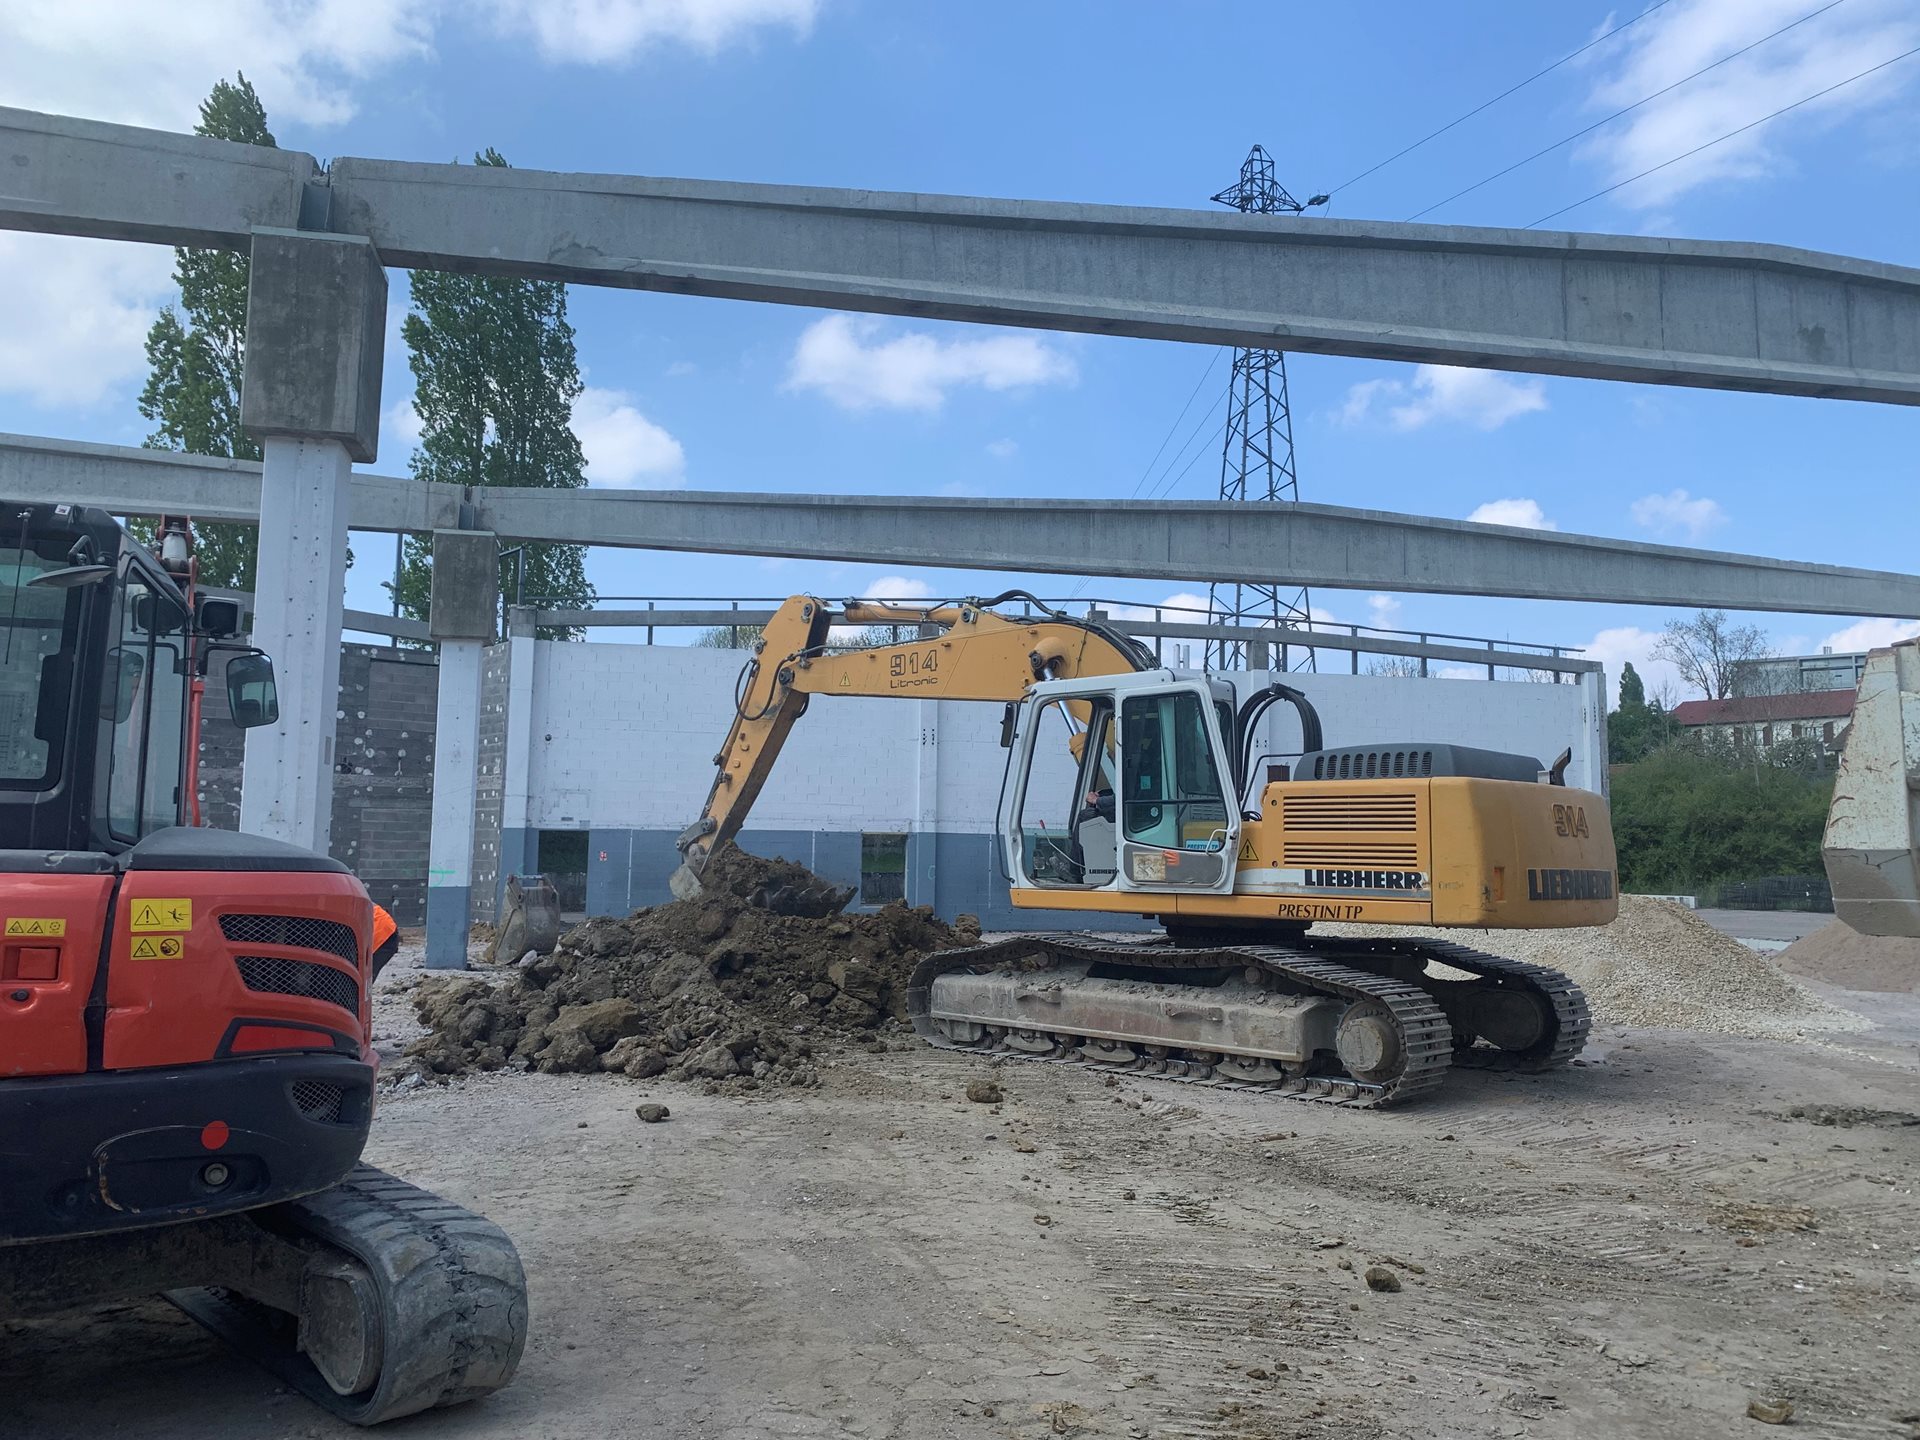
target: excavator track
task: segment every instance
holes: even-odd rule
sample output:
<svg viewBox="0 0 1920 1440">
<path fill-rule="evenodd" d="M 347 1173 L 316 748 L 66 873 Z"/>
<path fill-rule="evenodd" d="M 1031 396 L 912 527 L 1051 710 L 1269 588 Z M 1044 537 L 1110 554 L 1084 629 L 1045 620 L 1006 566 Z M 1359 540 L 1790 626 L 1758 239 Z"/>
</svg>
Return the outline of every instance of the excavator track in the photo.
<svg viewBox="0 0 1920 1440">
<path fill-rule="evenodd" d="M 221 1288 L 171 1290 L 165 1297 L 181 1310 L 331 1413 L 354 1424 L 369 1425 L 485 1395 L 509 1383 L 520 1360 L 527 1332 L 527 1291 L 521 1263 L 511 1240 L 493 1222 L 369 1166 L 360 1165 L 333 1189 L 259 1214 L 260 1223 L 355 1276 L 363 1303 L 335 1301 L 296 1322 L 294 1316 Z M 336 1380 L 331 1382 L 303 1350 L 305 1331 L 331 1334 Z M 338 1387 L 342 1373 L 353 1376 L 344 1395 Z"/>
<path fill-rule="evenodd" d="M 1369 1109 L 1402 1103 L 1437 1089 L 1455 1055 L 1454 1037 L 1439 1004 L 1418 985 L 1360 969 L 1304 948 L 1280 945 L 1194 947 L 1104 941 L 1081 934 L 1025 935 L 926 955 L 910 977 L 906 1008 L 918 1034 L 941 1048 L 983 1051 L 1019 1058 L 1094 1066 L 1112 1073 L 1130 1073 L 1228 1088 L 1258 1090 L 1291 1098 Z M 1169 1047 L 1133 1045 L 1133 1063 L 1086 1059 L 1080 1050 L 1090 1039 L 1066 1026 L 1045 1031 L 1055 1043 L 1046 1054 L 1004 1045 L 1005 1033 L 967 1044 L 942 1035 L 932 1011 L 933 984 L 939 976 L 955 972 L 986 973 L 1007 962 L 1037 957 L 1046 962 L 1038 968 L 1083 963 L 1145 971 L 1251 969 L 1293 994 L 1337 997 L 1365 1007 L 1391 1027 L 1400 1058 L 1394 1074 L 1368 1079 L 1295 1067 L 1258 1080 L 1235 1077 L 1235 1058 L 1213 1053 L 1175 1055 Z"/>
<path fill-rule="evenodd" d="M 1456 1038 L 1455 1065 L 1475 1069 L 1539 1071 L 1566 1065 L 1581 1052 L 1591 1029 L 1591 1014 L 1584 992 L 1570 977 L 1551 968 L 1495 956 L 1447 941 L 1423 939 L 1360 939 L 1308 936 L 1303 942 L 1316 953 L 1369 969 L 1383 958 L 1421 965 L 1436 962 L 1474 975 L 1475 981 L 1463 982 L 1422 975 L 1416 982 L 1445 1009 Z M 1538 1033 L 1522 1037 L 1527 1042 L 1503 1049 L 1496 1039 L 1479 1046 L 1469 1018 L 1455 995 L 1472 987 L 1526 996 L 1537 1012 Z"/>
</svg>

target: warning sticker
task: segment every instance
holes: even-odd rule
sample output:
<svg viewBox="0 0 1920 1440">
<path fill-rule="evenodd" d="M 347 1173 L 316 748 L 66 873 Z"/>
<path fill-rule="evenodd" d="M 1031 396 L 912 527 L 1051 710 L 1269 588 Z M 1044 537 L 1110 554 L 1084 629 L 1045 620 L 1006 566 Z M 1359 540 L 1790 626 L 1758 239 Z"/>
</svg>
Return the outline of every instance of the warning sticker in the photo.
<svg viewBox="0 0 1920 1440">
<path fill-rule="evenodd" d="M 4 934 L 8 936 L 60 937 L 65 935 L 67 922 L 64 918 L 44 918 L 14 917 L 5 921 Z"/>
<path fill-rule="evenodd" d="M 130 956 L 135 959 L 177 959 L 184 953 L 184 935 L 142 935 L 134 939 Z"/>
<path fill-rule="evenodd" d="M 133 901 L 130 917 L 130 928 L 133 932 L 180 931 L 190 929 L 193 923 L 193 901 L 188 898 L 173 899 L 140 899 Z"/>
<path fill-rule="evenodd" d="M 1238 859 L 1239 863 L 1257 862 L 1260 858 L 1251 835 L 1243 836 L 1242 843 L 1239 850 Z"/>
</svg>

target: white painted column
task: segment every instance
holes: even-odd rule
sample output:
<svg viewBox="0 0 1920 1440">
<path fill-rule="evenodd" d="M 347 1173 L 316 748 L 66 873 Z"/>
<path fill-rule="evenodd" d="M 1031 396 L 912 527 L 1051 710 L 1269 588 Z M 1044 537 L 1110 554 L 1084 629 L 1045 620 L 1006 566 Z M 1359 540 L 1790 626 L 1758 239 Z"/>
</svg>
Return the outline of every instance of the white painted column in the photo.
<svg viewBox="0 0 1920 1440">
<path fill-rule="evenodd" d="M 507 874 L 527 874 L 536 867 L 535 840 L 530 827 L 531 804 L 530 774 L 535 695 L 535 669 L 538 643 L 532 608 L 514 607 L 508 614 L 508 672 L 502 781 L 498 884 L 503 888 Z"/>
<path fill-rule="evenodd" d="M 1585 788 L 1606 797 L 1610 792 L 1609 747 L 1607 726 L 1608 698 L 1605 670 L 1597 670 L 1577 675 L 1582 699 L 1582 738 L 1575 746 L 1575 759 L 1584 761 Z"/>
<path fill-rule="evenodd" d="M 351 462 L 344 444 L 334 440 L 269 435 L 264 441 L 253 639 L 274 660 L 279 702 L 279 721 L 247 731 L 240 829 L 326 854 L 330 836 L 347 534 L 347 487 Z"/>
<path fill-rule="evenodd" d="M 440 642 L 427 906 L 426 964 L 431 968 L 465 969 L 471 920 L 472 868 L 474 844 L 474 798 L 477 782 L 482 669 L 485 645 L 479 640 L 451 639 Z"/>
</svg>

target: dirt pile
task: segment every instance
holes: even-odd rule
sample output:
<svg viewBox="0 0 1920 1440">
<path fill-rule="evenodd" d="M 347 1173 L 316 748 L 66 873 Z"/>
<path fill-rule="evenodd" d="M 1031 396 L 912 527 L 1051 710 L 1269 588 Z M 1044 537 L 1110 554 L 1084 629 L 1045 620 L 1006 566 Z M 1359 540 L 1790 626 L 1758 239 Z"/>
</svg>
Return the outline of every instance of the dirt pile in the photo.
<svg viewBox="0 0 1920 1440">
<path fill-rule="evenodd" d="M 1597 1020 L 1635 1026 L 1684 1029 L 1771 1039 L 1866 1028 L 1866 1019 L 1821 1000 L 1761 955 L 1718 931 L 1684 907 L 1648 897 L 1624 895 L 1616 921 L 1606 927 L 1562 930 L 1458 932 L 1446 937 L 1485 952 L 1551 967 L 1572 976 L 1585 990 Z M 1394 933 L 1388 927 L 1327 926 L 1334 933 Z"/>
<path fill-rule="evenodd" d="M 807 917 L 773 914 L 743 899 L 770 883 L 820 882 L 800 867 L 743 856 L 726 866 L 724 880 L 700 898 L 639 910 L 626 919 L 593 918 L 563 934 L 557 951 L 497 978 L 427 979 L 413 994 L 414 1008 L 430 1033 L 406 1049 L 415 1071 L 440 1075 L 513 1066 L 553 1073 L 617 1071 L 635 1078 L 697 1079 L 740 1089 L 813 1083 L 815 1044 L 822 1034 L 867 1036 L 890 1020 L 903 1019 L 906 982 L 922 954 L 974 942 L 980 932 L 969 916 L 948 927 L 927 908 L 894 903 L 874 914 Z"/>
<path fill-rule="evenodd" d="M 1782 969 L 1815 981 L 1851 990 L 1886 993 L 1920 993 L 1920 939 L 1905 937 L 1880 937 L 1860 935 L 1836 919 L 1773 956 Z"/>
</svg>

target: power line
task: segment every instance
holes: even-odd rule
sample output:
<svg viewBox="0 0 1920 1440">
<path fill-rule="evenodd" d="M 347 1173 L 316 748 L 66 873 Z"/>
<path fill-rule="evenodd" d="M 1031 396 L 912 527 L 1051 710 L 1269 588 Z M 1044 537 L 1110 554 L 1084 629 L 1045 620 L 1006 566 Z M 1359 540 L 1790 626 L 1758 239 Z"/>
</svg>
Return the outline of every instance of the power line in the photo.
<svg viewBox="0 0 1920 1440">
<path fill-rule="evenodd" d="M 1407 217 L 1408 221 L 1416 220 L 1461 198 L 1590 133 L 1795 28 L 1842 4 L 1845 0 L 1829 0 L 1826 4 L 1698 70 L 1567 136 Z"/>
<path fill-rule="evenodd" d="M 1138 498 L 1142 487 L 1158 462 L 1178 426 L 1182 422 L 1201 389 L 1217 367 L 1225 347 L 1217 347 L 1212 354 L 1184 404 L 1172 423 L 1132 490 L 1131 498 Z"/>
<path fill-rule="evenodd" d="M 1668 4 L 1672 0 L 1658 0 L 1653 4 L 1633 17 L 1472 109 L 1327 192 L 1329 197 L 1367 177 L 1461 124 L 1616 35 Z"/>
<path fill-rule="evenodd" d="M 1794 102 L 1639 173 L 1531 222 L 1526 228 L 1532 228 L 1699 153 L 1864 78 L 1920 53 L 1920 45 Z"/>
<path fill-rule="evenodd" d="M 1173 489 L 1189 473 L 1202 456 L 1208 453 L 1214 441 L 1224 436 L 1228 426 L 1228 418 L 1223 418 L 1208 435 L 1199 448 L 1195 449 L 1178 472 L 1174 473 L 1170 463 L 1160 485 L 1147 497 L 1151 499 L 1163 498 L 1171 493 Z"/>
</svg>

